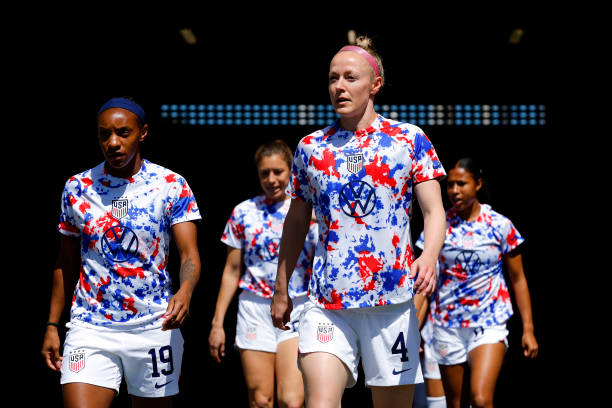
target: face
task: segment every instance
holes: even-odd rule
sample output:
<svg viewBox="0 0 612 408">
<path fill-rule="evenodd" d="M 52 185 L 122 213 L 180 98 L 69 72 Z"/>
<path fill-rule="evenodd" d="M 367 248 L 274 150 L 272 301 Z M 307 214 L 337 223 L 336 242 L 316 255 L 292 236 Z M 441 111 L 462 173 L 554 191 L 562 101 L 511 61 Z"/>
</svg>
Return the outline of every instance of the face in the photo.
<svg viewBox="0 0 612 408">
<path fill-rule="evenodd" d="M 470 209 L 474 203 L 478 201 L 477 193 L 482 186 L 482 179 L 475 180 L 474 176 L 471 173 L 460 167 L 455 167 L 449 171 L 447 179 L 447 193 L 450 200 L 453 204 L 456 210 L 460 213 Z"/>
<path fill-rule="evenodd" d="M 382 85 L 382 81 L 380 77 L 374 78 L 374 74 L 372 69 L 365 58 L 354 52 L 348 51 L 343 51 L 335 55 L 330 64 L 329 81 L 328 88 L 332 105 L 338 114 L 345 117 L 350 117 L 363 114 L 367 106 L 371 96 L 375 95 Z"/>
<path fill-rule="evenodd" d="M 139 170 L 140 162 L 140 143 L 143 142 L 147 134 L 148 128 L 146 124 L 141 127 L 138 117 L 133 113 L 127 110 L 119 108 L 113 108 L 103 111 L 98 118 L 98 139 L 105 158 L 109 172 L 114 175 L 126 177 L 132 176 Z"/>
<path fill-rule="evenodd" d="M 264 193 L 269 200 L 276 201 L 281 201 L 286 198 L 285 189 L 289 183 L 290 171 L 288 163 L 277 154 L 269 155 L 261 158 L 257 166 L 259 180 Z"/>
</svg>

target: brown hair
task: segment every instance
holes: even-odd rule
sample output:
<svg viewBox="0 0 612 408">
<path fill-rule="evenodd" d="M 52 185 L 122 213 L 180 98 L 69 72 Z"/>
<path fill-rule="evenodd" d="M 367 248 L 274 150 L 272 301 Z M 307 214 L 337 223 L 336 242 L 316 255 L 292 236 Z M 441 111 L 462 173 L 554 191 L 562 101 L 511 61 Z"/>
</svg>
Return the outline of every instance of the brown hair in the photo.
<svg viewBox="0 0 612 408">
<path fill-rule="evenodd" d="M 281 139 L 274 139 L 276 140 L 269 141 L 259 146 L 255 153 L 254 158 L 254 162 L 256 166 L 258 166 L 262 158 L 270 156 L 277 154 L 285 161 L 291 170 L 293 155 L 291 149 L 285 141 Z"/>
</svg>

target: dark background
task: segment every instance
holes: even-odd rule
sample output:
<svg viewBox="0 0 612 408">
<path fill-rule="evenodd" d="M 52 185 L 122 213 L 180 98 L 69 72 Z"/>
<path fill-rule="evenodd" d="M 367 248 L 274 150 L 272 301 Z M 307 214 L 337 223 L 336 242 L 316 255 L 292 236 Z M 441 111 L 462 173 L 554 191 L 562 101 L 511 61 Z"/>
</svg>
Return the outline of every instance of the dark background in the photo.
<svg viewBox="0 0 612 408">
<path fill-rule="evenodd" d="M 46 368 L 39 353 L 47 317 L 52 271 L 60 239 L 56 231 L 61 191 L 67 178 L 104 160 L 96 141 L 96 114 L 101 104 L 112 96 L 132 95 L 147 111 L 151 127 L 144 157 L 182 174 L 192 187 L 204 218 L 198 229 L 203 272 L 191 305 L 191 315 L 183 333 L 186 340 L 180 394 L 176 399 L 176 406 L 206 405 L 220 396 L 226 406 L 245 406 L 247 399 L 238 353 L 231 348 L 235 328 L 236 298 L 226 316 L 228 354 L 219 366 L 208 356 L 207 339 L 225 257 L 225 247 L 219 240 L 232 206 L 260 192 L 252 160 L 255 148 L 265 140 L 281 137 L 294 148 L 301 137 L 322 126 L 180 126 L 159 118 L 162 103 L 231 104 L 328 104 L 326 81 L 329 60 L 346 41 L 349 28 L 372 37 L 383 58 L 387 83 L 376 104 L 534 104 L 547 106 L 545 126 L 422 126 L 448 170 L 459 156 L 479 157 L 489 177 L 492 207 L 510 218 L 525 239 L 523 258 L 532 298 L 536 335 L 540 344 L 540 355 L 534 362 L 522 358 L 520 347 L 521 322 L 518 313 L 510 320 L 510 346 L 496 392 L 496 406 L 538 406 L 561 398 L 552 382 L 559 376 L 566 352 L 562 331 L 573 308 L 562 290 L 572 257 L 571 251 L 558 251 L 558 242 L 569 227 L 561 225 L 563 194 L 555 169 L 566 168 L 563 122 L 568 86 L 562 75 L 568 68 L 568 48 L 573 45 L 566 20 L 509 2 L 494 8 L 452 9 L 372 6 L 353 15 L 333 4 L 319 10 L 295 10 L 255 8 L 238 15 L 228 10 L 176 10 L 163 18 L 124 15 L 122 10 L 107 14 L 74 12 L 70 17 L 40 14 L 36 21 L 26 19 L 14 33 L 16 80 L 22 85 L 17 95 L 20 128 L 11 132 L 11 153 L 25 161 L 27 183 L 36 189 L 23 189 L 23 182 L 12 189 L 37 217 L 17 220 L 20 243 L 12 249 L 29 265 L 17 285 L 27 291 L 26 301 L 17 293 L 29 318 L 19 318 L 26 336 L 15 362 L 25 370 L 18 384 L 45 396 L 46 406 L 61 406 L 60 377 Z M 370 398 L 361 378 L 358 386 L 345 392 L 345 405 L 368 406 Z M 196 45 L 185 44 L 178 31 L 190 27 L 199 39 Z M 513 29 L 525 30 L 518 45 L 508 41 Z M 416 235 L 423 224 L 416 209 L 413 229 Z M 177 272 L 177 254 L 173 247 L 169 268 Z M 115 405 L 123 406 L 128 399 L 124 388 Z"/>
</svg>

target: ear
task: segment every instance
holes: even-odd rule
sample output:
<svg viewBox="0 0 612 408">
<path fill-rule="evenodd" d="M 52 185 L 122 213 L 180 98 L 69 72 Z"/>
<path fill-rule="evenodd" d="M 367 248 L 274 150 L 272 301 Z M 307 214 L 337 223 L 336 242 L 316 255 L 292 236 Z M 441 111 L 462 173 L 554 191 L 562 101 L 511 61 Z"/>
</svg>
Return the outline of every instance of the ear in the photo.
<svg viewBox="0 0 612 408">
<path fill-rule="evenodd" d="M 476 181 L 476 191 L 479 191 L 482 187 L 482 178 L 478 178 Z"/>
<path fill-rule="evenodd" d="M 382 77 L 378 76 L 377 75 L 373 83 L 372 84 L 370 95 L 373 96 L 377 94 L 380 90 L 382 86 Z"/>
<path fill-rule="evenodd" d="M 143 143 L 148 134 L 148 124 L 144 124 L 141 128 L 140 131 L 139 142 Z"/>
</svg>

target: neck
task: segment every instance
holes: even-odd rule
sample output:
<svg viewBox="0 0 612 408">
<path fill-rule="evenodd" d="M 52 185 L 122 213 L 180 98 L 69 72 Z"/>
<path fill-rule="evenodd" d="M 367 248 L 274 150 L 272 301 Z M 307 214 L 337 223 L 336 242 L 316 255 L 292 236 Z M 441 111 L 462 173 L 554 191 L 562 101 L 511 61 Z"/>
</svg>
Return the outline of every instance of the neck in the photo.
<svg viewBox="0 0 612 408">
<path fill-rule="evenodd" d="M 349 117 L 344 116 L 340 118 L 340 125 L 343 129 L 351 131 L 355 131 L 359 130 L 364 129 L 371 125 L 377 117 L 377 114 L 374 110 L 373 104 L 373 100 L 370 99 L 363 113 L 359 114 L 355 116 Z"/>
<path fill-rule="evenodd" d="M 114 168 L 108 165 L 108 161 L 105 165 L 106 171 L 114 177 L 127 179 L 133 176 L 139 172 L 142 166 L 144 160 L 138 155 L 129 163 L 129 164 L 121 168 Z"/>
<path fill-rule="evenodd" d="M 478 200 L 474 200 L 474 201 L 470 207 L 465 209 L 464 211 L 458 212 L 458 214 L 463 220 L 470 221 L 474 221 L 478 218 L 480 214 L 481 206 Z"/>
</svg>

